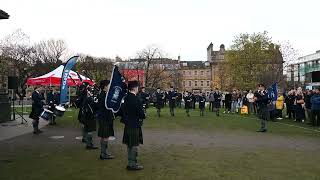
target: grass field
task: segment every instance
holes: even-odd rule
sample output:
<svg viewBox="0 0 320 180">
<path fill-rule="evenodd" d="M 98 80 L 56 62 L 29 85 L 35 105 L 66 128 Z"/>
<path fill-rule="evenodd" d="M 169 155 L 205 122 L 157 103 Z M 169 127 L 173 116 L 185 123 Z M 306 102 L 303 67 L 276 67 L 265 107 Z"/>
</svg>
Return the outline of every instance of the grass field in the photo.
<svg viewBox="0 0 320 180">
<path fill-rule="evenodd" d="M 74 140 L 75 135 L 80 135 L 79 125 L 75 117 L 76 111 L 66 112 L 65 116 L 58 120 L 58 127 L 48 127 L 44 133 L 39 136 L 27 135 L 8 140 L 0 143 L 0 179 L 29 180 L 46 179 L 50 180 L 59 179 L 91 180 L 98 179 L 143 179 L 149 180 L 172 179 L 200 179 L 275 180 L 290 179 L 299 180 L 304 179 L 313 180 L 320 179 L 320 156 L 318 156 L 320 148 L 319 137 L 320 133 L 312 131 L 270 122 L 268 125 L 269 131 L 266 135 L 254 132 L 259 128 L 259 121 L 253 116 L 248 117 L 232 114 L 223 114 L 219 117 L 208 111 L 204 117 L 200 117 L 198 110 L 191 112 L 191 117 L 186 116 L 183 109 L 177 109 L 176 117 L 170 117 L 168 109 L 164 109 L 160 118 L 156 117 L 155 109 L 151 108 L 148 112 L 148 116 L 144 124 L 144 132 L 145 144 L 140 147 L 139 160 L 146 168 L 140 172 L 129 172 L 125 171 L 126 161 L 126 147 L 121 142 L 123 125 L 117 120 L 115 124 L 117 133 L 117 141 L 111 143 L 110 149 L 117 158 L 109 161 L 102 161 L 98 160 L 99 151 L 86 151 L 83 144 Z M 65 134 L 65 139 L 57 140 L 51 140 L 48 136 Z M 285 119 L 284 123 L 299 125 Z"/>
</svg>

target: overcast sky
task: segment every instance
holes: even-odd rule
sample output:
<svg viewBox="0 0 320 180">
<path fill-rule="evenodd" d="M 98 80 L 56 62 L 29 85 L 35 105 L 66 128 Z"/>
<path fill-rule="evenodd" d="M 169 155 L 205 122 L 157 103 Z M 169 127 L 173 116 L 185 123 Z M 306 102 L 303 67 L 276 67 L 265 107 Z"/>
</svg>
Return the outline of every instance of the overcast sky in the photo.
<svg viewBox="0 0 320 180">
<path fill-rule="evenodd" d="M 217 50 L 222 43 L 229 47 L 235 35 L 246 32 L 261 32 L 266 30 L 275 42 L 288 40 L 302 55 L 313 53 L 320 48 L 320 17 L 319 12 L 320 0 L 222 0 L 218 1 L 214 0 L 67 0 L 1 0 L 0 8 L 10 14 L 10 20 L 0 20 L 0 38 L 20 28 L 31 37 L 31 42 L 53 38 L 65 40 L 72 52 L 79 52 L 99 56 L 114 57 L 118 55 L 123 58 L 134 57 L 137 51 L 149 45 L 155 44 L 163 49 L 171 57 L 176 58 L 179 54 L 183 60 L 206 60 L 206 49 L 211 41 Z"/>
</svg>

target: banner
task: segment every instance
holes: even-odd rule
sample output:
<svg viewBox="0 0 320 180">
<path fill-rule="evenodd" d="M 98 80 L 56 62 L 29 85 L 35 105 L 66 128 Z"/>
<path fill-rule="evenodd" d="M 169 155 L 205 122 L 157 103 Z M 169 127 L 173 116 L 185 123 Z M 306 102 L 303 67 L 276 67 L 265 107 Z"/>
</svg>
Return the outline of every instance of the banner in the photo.
<svg viewBox="0 0 320 180">
<path fill-rule="evenodd" d="M 61 78 L 60 95 L 60 104 L 66 104 L 68 101 L 68 85 L 67 81 L 68 81 L 69 74 L 71 70 L 74 66 L 75 65 L 78 58 L 78 56 L 73 56 L 75 57 L 71 57 L 66 63 L 62 72 Z"/>
<path fill-rule="evenodd" d="M 111 76 L 111 80 L 107 95 L 106 94 L 105 105 L 106 109 L 111 110 L 112 110 L 113 113 L 117 113 L 120 109 L 121 105 L 121 102 L 124 97 L 126 93 L 126 85 L 123 81 L 124 79 L 119 71 L 118 67 L 116 66 L 114 66 L 113 71 Z"/>
<path fill-rule="evenodd" d="M 274 83 L 268 90 L 268 97 L 274 101 L 276 101 L 278 97 L 278 88 L 277 83 Z"/>
</svg>

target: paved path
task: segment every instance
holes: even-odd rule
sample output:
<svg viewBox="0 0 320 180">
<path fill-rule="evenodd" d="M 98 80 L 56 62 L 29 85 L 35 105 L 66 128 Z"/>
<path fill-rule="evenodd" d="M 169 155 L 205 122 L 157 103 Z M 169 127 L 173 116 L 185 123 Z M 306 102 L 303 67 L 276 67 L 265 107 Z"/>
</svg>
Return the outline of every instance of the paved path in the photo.
<svg viewBox="0 0 320 180">
<path fill-rule="evenodd" d="M 0 141 L 8 139 L 25 134 L 27 134 L 33 132 L 32 121 L 33 120 L 29 118 L 28 115 L 24 115 L 24 119 L 25 118 L 27 122 L 24 122 L 24 124 L 21 124 L 22 120 L 21 118 L 16 119 L 18 120 L 1 123 L 0 124 Z M 41 120 L 39 122 L 39 128 L 41 128 L 47 125 L 48 123 L 48 122 Z"/>
</svg>

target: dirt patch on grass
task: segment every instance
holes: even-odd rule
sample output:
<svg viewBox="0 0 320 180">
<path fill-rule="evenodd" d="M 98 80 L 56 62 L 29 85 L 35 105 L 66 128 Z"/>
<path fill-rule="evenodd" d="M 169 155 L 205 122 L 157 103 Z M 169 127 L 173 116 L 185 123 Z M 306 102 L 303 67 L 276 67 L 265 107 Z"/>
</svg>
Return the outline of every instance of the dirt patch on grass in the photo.
<svg viewBox="0 0 320 180">
<path fill-rule="evenodd" d="M 293 137 L 293 138 L 282 136 L 274 135 L 270 133 L 265 133 L 263 134 L 254 132 L 250 133 L 238 131 L 228 131 L 206 132 L 200 132 L 189 130 L 182 131 L 162 130 L 143 130 L 144 138 L 144 143 L 143 148 L 156 148 L 170 146 L 192 146 L 198 148 L 221 148 L 226 147 L 226 148 L 249 149 L 261 149 L 265 148 L 272 149 L 284 149 L 302 151 L 309 151 L 320 150 L 320 142 L 317 138 L 301 137 Z M 75 138 L 81 135 L 81 130 L 75 128 L 47 127 L 42 134 L 38 135 L 28 134 L 13 138 L 8 140 L 0 141 L 0 147 L 1 151 L 9 151 L 14 152 L 16 148 L 31 149 L 35 147 L 41 149 L 46 147 L 51 148 L 60 148 L 76 146 L 81 147 L 85 145 Z M 116 140 L 111 144 L 122 144 L 122 129 L 116 129 Z M 65 136 L 61 139 L 51 139 L 50 136 Z M 95 136 L 95 142 L 98 146 L 99 139 Z"/>
</svg>

